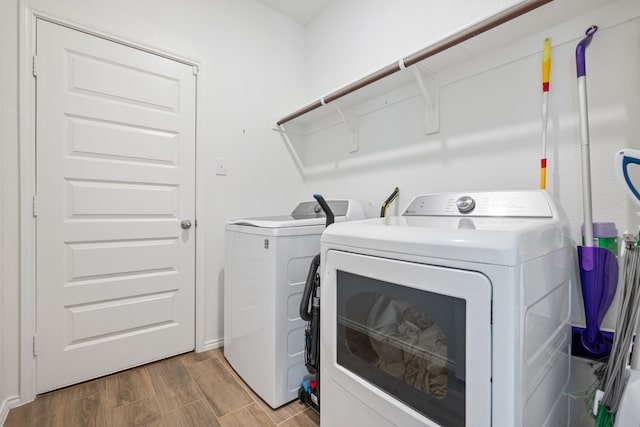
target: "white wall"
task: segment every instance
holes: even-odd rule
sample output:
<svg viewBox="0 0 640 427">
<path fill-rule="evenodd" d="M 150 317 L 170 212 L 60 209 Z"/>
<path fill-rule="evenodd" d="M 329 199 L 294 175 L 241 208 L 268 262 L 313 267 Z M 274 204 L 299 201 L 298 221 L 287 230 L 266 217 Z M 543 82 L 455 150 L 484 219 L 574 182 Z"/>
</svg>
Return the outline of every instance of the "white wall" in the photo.
<svg viewBox="0 0 640 427">
<path fill-rule="evenodd" d="M 307 42 L 308 92 L 312 97 L 317 98 L 345 84 L 358 79 L 430 44 L 473 23 L 493 15 L 524 0 L 469 0 L 443 1 L 404 0 L 390 2 L 383 0 L 340 0 L 332 3 L 322 14 L 307 25 Z"/>
<path fill-rule="evenodd" d="M 302 196 L 302 183 L 277 133 L 271 130 L 281 106 L 302 102 L 304 74 L 304 28 L 254 0 L 193 0 L 178 2 L 167 0 L 114 1 L 84 0 L 25 0 L 27 6 L 54 17 L 198 61 L 201 65 L 198 81 L 199 113 L 198 111 L 199 143 L 204 145 L 204 179 L 196 184 L 204 188 L 205 218 L 199 218 L 199 236 L 205 239 L 206 321 L 205 346 L 222 343 L 223 333 L 224 222 L 233 217 L 277 214 L 292 209 Z M 0 212 L 1 227 L 0 290 L 0 402 L 19 393 L 18 341 L 19 337 L 18 190 L 18 68 L 18 42 L 19 2 L 15 1 L 0 1 L 1 34 L 0 101 L 2 108 L 0 135 L 2 157 L 0 177 L 2 202 Z M 227 158 L 228 176 L 215 176 L 212 165 L 216 157 Z"/>
<path fill-rule="evenodd" d="M 614 221 L 621 233 L 626 230 L 637 231 L 640 221 L 635 212 L 640 210 L 625 193 L 615 177 L 613 159 L 619 149 L 625 147 L 640 148 L 640 83 L 638 77 L 640 62 L 640 2 L 623 0 L 615 2 L 585 2 L 572 9 L 574 13 L 558 25 L 550 25 L 554 17 L 540 9 L 536 27 L 520 40 L 504 34 L 496 48 L 479 55 L 467 49 L 476 42 L 458 47 L 423 63 L 436 71 L 440 89 L 440 133 L 426 136 L 423 131 L 424 109 L 421 96 L 357 117 L 357 128 L 360 150 L 356 154 L 347 152 L 345 126 L 337 125 L 311 135 L 296 147 L 308 170 L 306 181 L 307 191 L 319 191 L 331 197 L 350 197 L 362 202 L 368 216 L 378 216 L 380 204 L 396 185 L 401 188 L 399 206 L 404 207 L 414 195 L 434 192 L 538 188 L 541 139 L 541 56 L 544 37 L 552 38 L 551 91 L 549 97 L 548 168 L 547 187 L 561 202 L 568 215 L 574 239 L 578 239 L 582 209 L 577 87 L 574 53 L 577 44 L 589 26 L 596 23 L 601 27 L 587 51 L 587 77 L 591 142 L 593 211 L 595 221 Z M 309 79 L 307 85 L 313 97 L 320 97 L 430 44 L 441 28 L 459 26 L 464 17 L 428 13 L 433 2 L 344 0 L 336 2 L 307 27 Z M 580 362 L 576 385 L 583 390 L 592 382 L 589 368 Z M 572 309 L 573 322 L 583 322 L 581 298 L 576 297 Z M 611 310 L 603 326 L 611 330 L 615 325 Z M 574 417 L 575 425 L 592 425 L 591 419 Z M 582 16 L 583 6 L 603 8 Z M 556 6 L 570 4 L 568 0 L 557 0 Z M 376 104 L 383 105 L 387 98 L 381 95 Z M 580 412 L 582 403 L 577 401 L 573 409 Z"/>
<path fill-rule="evenodd" d="M 0 157 L 0 338 L 0 423 L 5 419 L 9 406 L 18 402 L 18 379 L 19 337 L 18 325 L 19 313 L 19 283 L 18 208 L 18 183 L 17 104 L 17 32 L 17 2 L 0 2 Z"/>
</svg>

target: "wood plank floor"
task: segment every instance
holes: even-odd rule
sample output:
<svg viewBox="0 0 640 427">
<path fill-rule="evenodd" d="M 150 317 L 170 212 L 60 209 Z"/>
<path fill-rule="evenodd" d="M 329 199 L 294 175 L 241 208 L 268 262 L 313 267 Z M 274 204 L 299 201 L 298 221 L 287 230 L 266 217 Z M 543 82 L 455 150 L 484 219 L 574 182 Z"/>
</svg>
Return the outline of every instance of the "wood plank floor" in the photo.
<svg viewBox="0 0 640 427">
<path fill-rule="evenodd" d="M 312 427 L 319 426 L 319 414 L 297 401 L 274 410 L 261 400 L 236 374 L 225 359 L 221 348 L 201 353 L 188 353 L 42 395 L 31 403 L 12 409 L 3 427 L 105 427 L 118 426 L 201 427 L 237 427 L 251 426 Z"/>
</svg>

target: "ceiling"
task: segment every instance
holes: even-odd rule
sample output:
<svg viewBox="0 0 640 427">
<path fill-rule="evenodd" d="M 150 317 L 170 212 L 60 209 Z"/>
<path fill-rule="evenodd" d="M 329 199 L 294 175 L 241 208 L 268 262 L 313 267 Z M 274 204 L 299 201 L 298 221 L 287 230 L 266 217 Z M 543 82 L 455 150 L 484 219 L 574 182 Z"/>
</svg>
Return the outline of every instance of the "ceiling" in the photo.
<svg viewBox="0 0 640 427">
<path fill-rule="evenodd" d="M 304 25 L 308 23 L 325 10 L 329 4 L 333 2 L 333 0 L 257 0 L 261 3 Z"/>
</svg>

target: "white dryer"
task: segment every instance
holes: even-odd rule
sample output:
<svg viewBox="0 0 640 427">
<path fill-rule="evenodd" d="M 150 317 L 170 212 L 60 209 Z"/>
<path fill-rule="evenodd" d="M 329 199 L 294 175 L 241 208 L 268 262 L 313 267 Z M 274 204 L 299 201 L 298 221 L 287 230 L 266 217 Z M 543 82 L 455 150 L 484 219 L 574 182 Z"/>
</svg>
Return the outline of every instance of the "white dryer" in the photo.
<svg viewBox="0 0 640 427">
<path fill-rule="evenodd" d="M 414 198 L 400 216 L 333 225 L 321 237 L 322 290 L 321 295 L 321 426 L 392 426 L 555 427 L 567 425 L 569 403 L 565 392 L 568 383 L 571 333 L 569 324 L 570 294 L 574 248 L 565 216 L 559 204 L 545 191 L 428 194 Z"/>
<path fill-rule="evenodd" d="M 295 399 L 302 380 L 307 373 L 303 358 L 304 342 L 304 323 L 299 316 L 299 308 L 305 280 L 312 258 L 320 252 L 320 235 L 325 230 L 326 218 L 316 201 L 301 202 L 290 215 L 242 219 L 226 222 L 226 257 L 224 283 L 224 356 L 240 376 L 266 403 L 275 408 Z M 364 218 L 361 206 L 353 200 L 328 200 L 337 222 Z"/>
</svg>

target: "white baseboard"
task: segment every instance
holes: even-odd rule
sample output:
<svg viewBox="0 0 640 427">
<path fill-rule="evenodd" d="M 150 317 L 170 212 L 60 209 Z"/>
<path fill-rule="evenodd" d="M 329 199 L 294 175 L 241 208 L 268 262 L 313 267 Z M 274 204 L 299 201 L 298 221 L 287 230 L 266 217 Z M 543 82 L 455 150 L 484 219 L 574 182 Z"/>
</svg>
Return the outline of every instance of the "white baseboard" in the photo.
<svg viewBox="0 0 640 427">
<path fill-rule="evenodd" d="M 0 426 L 4 425 L 7 417 L 10 410 L 11 409 L 20 405 L 20 396 L 10 396 L 0 403 Z"/>
<path fill-rule="evenodd" d="M 224 338 L 220 338 L 214 340 L 206 341 L 204 344 L 203 351 L 206 351 L 218 348 L 223 346 L 224 342 Z"/>
</svg>

